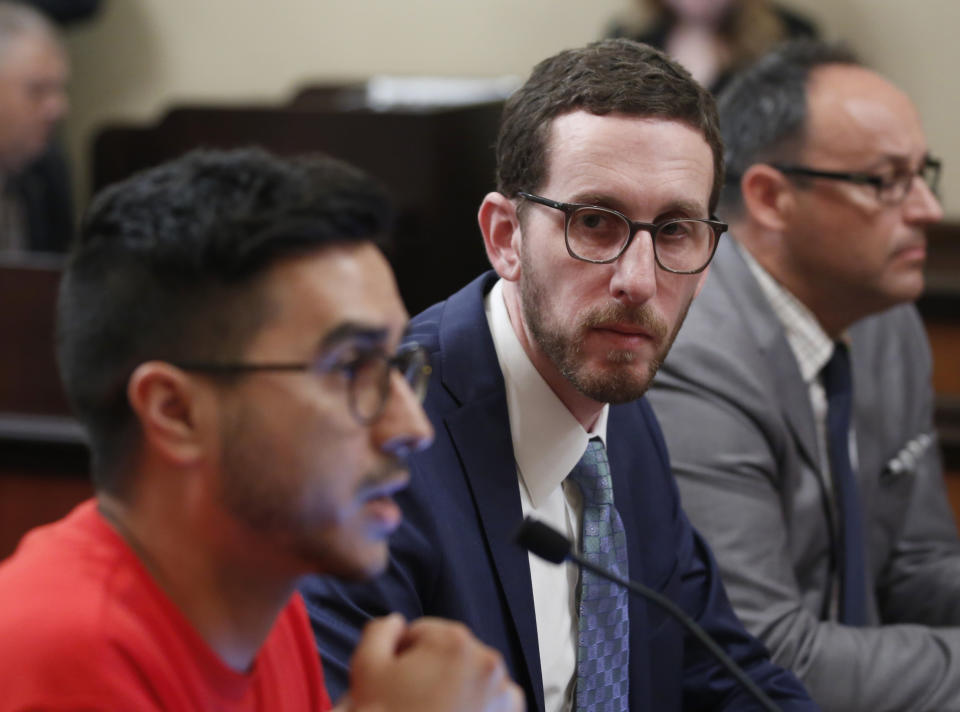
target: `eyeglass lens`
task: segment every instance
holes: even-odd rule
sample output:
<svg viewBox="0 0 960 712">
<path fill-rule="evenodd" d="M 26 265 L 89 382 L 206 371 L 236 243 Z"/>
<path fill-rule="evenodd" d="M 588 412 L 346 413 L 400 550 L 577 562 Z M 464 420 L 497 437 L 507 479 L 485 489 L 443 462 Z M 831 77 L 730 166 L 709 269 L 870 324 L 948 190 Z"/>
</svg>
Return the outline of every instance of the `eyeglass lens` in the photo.
<svg viewBox="0 0 960 712">
<path fill-rule="evenodd" d="M 624 217 L 616 213 L 597 208 L 585 207 L 574 210 L 569 218 L 567 228 L 567 239 L 570 250 L 580 258 L 595 261 L 608 261 L 616 257 L 630 238 L 632 226 Z M 666 222 L 658 226 L 654 236 L 654 247 L 658 261 L 668 269 L 679 271 L 692 271 L 701 268 L 711 257 L 716 236 L 712 226 L 701 221 L 680 219 Z"/>
<path fill-rule="evenodd" d="M 929 160 L 922 165 L 920 172 L 921 178 L 929 188 L 935 195 L 939 195 L 940 162 Z"/>
<path fill-rule="evenodd" d="M 390 372 L 393 367 L 399 370 L 409 385 L 415 396 L 422 402 L 425 396 L 430 371 L 427 367 L 426 352 L 419 346 L 412 345 L 401 349 L 393 358 L 378 352 L 372 352 L 356 362 L 351 370 L 350 391 L 352 408 L 357 418 L 365 422 L 373 421 L 382 411 L 390 393 Z"/>
<path fill-rule="evenodd" d="M 927 160 L 916 173 L 904 173 L 896 176 L 887 184 L 879 188 L 880 198 L 887 202 L 898 203 L 906 198 L 914 184 L 914 180 L 918 175 L 934 195 L 938 195 L 938 187 L 940 171 L 940 166 L 938 162 L 931 160 Z"/>
</svg>

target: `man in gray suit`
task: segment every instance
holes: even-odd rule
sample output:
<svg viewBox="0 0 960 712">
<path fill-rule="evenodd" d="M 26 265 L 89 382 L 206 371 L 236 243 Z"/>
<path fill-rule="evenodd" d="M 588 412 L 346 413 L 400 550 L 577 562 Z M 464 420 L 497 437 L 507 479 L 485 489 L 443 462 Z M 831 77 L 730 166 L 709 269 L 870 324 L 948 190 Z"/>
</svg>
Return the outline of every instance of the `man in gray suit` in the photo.
<svg viewBox="0 0 960 712">
<path fill-rule="evenodd" d="M 931 355 L 913 300 L 922 292 L 926 227 L 943 217 L 935 192 L 940 163 L 930 157 L 918 114 L 904 93 L 836 47 L 805 41 L 784 46 L 738 78 L 719 101 L 729 179 L 719 213 L 730 222 L 732 238 L 721 243 L 709 277 L 655 383 L 650 397 L 665 433 L 687 513 L 714 548 L 730 598 L 746 626 L 769 646 L 775 662 L 793 668 L 825 711 L 960 710 L 960 628 L 960 577 L 960 544 L 944 490 L 932 422 Z"/>
</svg>

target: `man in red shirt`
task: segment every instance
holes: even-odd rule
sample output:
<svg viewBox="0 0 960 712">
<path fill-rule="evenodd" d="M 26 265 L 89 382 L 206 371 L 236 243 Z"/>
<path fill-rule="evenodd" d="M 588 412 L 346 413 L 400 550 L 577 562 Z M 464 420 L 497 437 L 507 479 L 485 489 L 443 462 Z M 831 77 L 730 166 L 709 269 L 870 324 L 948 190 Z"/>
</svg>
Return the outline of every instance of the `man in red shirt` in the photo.
<svg viewBox="0 0 960 712">
<path fill-rule="evenodd" d="M 371 577 L 387 565 L 387 538 L 402 516 L 390 496 L 407 483 L 405 456 L 429 444 L 433 432 L 420 406 L 430 368 L 417 345 L 399 346 L 408 321 L 392 275 L 374 241 L 386 232 L 389 212 L 382 191 L 360 172 L 328 158 L 281 160 L 254 149 L 223 153 L 197 152 L 106 189 L 93 204 L 63 278 L 58 315 L 58 348 L 63 381 L 77 416 L 89 432 L 96 496 L 59 522 L 33 531 L 0 569 L 0 706 L 4 710 L 323 710 L 330 708 L 303 603 L 293 589 L 299 576 L 313 571 L 353 580 Z M 497 655 L 457 624 L 424 618 L 409 625 L 396 615 L 370 623 L 354 657 L 350 690 L 339 705 L 346 710 L 518 710 L 523 700 Z"/>
</svg>

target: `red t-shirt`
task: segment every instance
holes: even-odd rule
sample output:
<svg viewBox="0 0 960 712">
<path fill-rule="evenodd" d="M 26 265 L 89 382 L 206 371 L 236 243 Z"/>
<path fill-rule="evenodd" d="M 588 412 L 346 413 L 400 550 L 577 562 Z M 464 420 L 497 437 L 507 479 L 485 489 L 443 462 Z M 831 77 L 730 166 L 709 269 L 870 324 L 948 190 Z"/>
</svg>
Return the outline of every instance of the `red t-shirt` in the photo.
<svg viewBox="0 0 960 712">
<path fill-rule="evenodd" d="M 202 712 L 328 710 L 330 706 L 303 601 L 296 594 L 280 614 L 249 672 L 240 674 L 225 665 L 156 584 L 128 546 L 103 519 L 92 500 L 82 504 L 64 519 L 29 533 L 12 556 L 0 566 L 0 707 L 4 712 L 24 710 L 117 711 L 128 712 L 151 711 Z"/>
</svg>

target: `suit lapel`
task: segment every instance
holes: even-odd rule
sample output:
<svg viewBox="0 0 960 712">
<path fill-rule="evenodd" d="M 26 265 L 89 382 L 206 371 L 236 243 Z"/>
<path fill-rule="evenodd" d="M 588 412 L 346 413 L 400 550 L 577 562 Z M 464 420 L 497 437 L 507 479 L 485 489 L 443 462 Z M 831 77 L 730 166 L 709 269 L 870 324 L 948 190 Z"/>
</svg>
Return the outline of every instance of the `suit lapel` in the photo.
<svg viewBox="0 0 960 712">
<path fill-rule="evenodd" d="M 710 277 L 721 281 L 758 345 L 761 362 L 757 367 L 770 369 L 778 393 L 783 394 L 779 399 L 783 405 L 781 411 L 793 434 L 799 450 L 813 468 L 820 469 L 815 423 L 808 389 L 781 324 L 748 266 L 739 252 L 740 247 L 732 239 L 718 248 L 717 259 L 723 265 Z"/>
<path fill-rule="evenodd" d="M 607 429 L 607 449 L 613 484 L 615 505 L 621 515 L 643 511 L 643 508 L 636 503 L 634 487 L 638 487 L 637 498 L 643 498 L 642 488 L 643 483 L 648 475 L 644 472 L 626 472 L 620 471 L 622 463 L 635 463 L 642 460 L 634 449 L 647 445 L 641 438 L 647 426 L 636 417 L 637 409 L 630 403 L 631 407 L 621 406 L 611 406 Z M 651 544 L 639 532 L 639 523 L 631 516 L 622 516 L 628 543 L 629 576 L 630 580 L 647 581 L 643 569 L 643 550 Z M 635 605 L 639 609 L 645 608 L 644 603 L 631 601 L 631 606 Z M 635 619 L 632 613 L 631 620 Z"/>
<path fill-rule="evenodd" d="M 512 444 L 504 383 L 483 308 L 483 296 L 496 280 L 496 274 L 489 273 L 449 299 L 440 321 L 439 332 L 442 358 L 441 375 L 443 385 L 461 406 L 444 416 L 444 424 L 461 461 L 479 517 L 485 540 L 520 646 L 539 708 L 544 706 L 541 668 L 528 554 L 513 542 L 513 536 L 522 519 L 516 464 Z"/>
<path fill-rule="evenodd" d="M 777 393 L 784 393 L 782 413 L 788 423 L 801 452 L 813 468 L 819 470 L 821 466 L 814 419 L 809 390 L 800 373 L 796 359 L 785 338 L 780 338 L 769 345 L 767 352 L 775 378 Z"/>
</svg>

